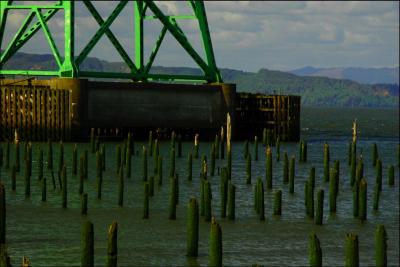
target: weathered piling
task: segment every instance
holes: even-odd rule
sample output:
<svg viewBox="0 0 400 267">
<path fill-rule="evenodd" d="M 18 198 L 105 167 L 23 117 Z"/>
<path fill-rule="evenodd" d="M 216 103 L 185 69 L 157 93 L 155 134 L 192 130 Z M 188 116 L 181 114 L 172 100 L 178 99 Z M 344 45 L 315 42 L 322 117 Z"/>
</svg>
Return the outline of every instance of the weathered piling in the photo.
<svg viewBox="0 0 400 267">
<path fill-rule="evenodd" d="M 197 201 L 195 198 L 191 198 L 188 205 L 187 226 L 187 253 L 186 255 L 190 257 L 197 257 L 198 253 L 199 230 L 199 209 Z"/>
<path fill-rule="evenodd" d="M 80 197 L 81 199 L 81 215 L 87 215 L 87 209 L 88 203 L 87 205 L 88 200 L 88 196 L 87 193 L 82 193 Z"/>
<path fill-rule="evenodd" d="M 228 179 L 231 180 L 232 174 L 232 156 L 231 151 L 232 153 L 231 142 L 232 131 L 231 124 L 231 118 L 229 113 L 227 113 L 227 134 L 226 138 L 227 148 L 227 169 Z"/>
<path fill-rule="evenodd" d="M 53 169 L 53 158 L 52 143 L 50 139 L 48 141 L 47 159 L 47 165 L 48 169 Z"/>
<path fill-rule="evenodd" d="M 66 166 L 64 165 L 62 169 L 62 206 L 63 208 L 67 208 L 67 179 Z"/>
<path fill-rule="evenodd" d="M 311 233 L 309 237 L 309 244 L 308 249 L 309 259 L 309 263 L 311 267 L 321 267 L 322 265 L 322 251 L 320 246 L 320 242 L 318 238 L 315 233 Z"/>
<path fill-rule="evenodd" d="M 117 267 L 118 251 L 118 244 L 117 246 L 118 237 L 117 239 L 118 233 L 118 223 L 115 221 L 109 226 L 108 231 L 108 238 L 107 257 L 106 266 L 109 267 Z"/>
<path fill-rule="evenodd" d="M 93 225 L 94 224 L 89 221 L 85 221 L 82 225 L 81 250 L 82 248 L 81 261 L 81 266 L 84 267 L 93 267 L 94 265 L 94 229 Z"/>
<path fill-rule="evenodd" d="M 303 140 L 302 147 L 302 162 L 307 162 L 307 141 Z"/>
<path fill-rule="evenodd" d="M 60 141 L 59 148 L 58 169 L 59 172 L 61 172 L 64 164 L 64 145 L 62 141 Z"/>
<path fill-rule="evenodd" d="M 20 152 L 19 143 L 16 143 L 15 146 L 15 161 L 16 171 L 19 172 L 20 172 Z"/>
<path fill-rule="evenodd" d="M 330 213 L 336 213 L 336 202 L 338 189 L 337 188 L 337 174 L 336 169 L 332 168 L 331 167 L 330 172 L 331 172 L 329 182 L 329 201 Z"/>
<path fill-rule="evenodd" d="M 172 131 L 171 134 L 171 138 L 170 149 L 174 148 L 175 150 L 176 136 L 176 135 L 174 131 Z"/>
<path fill-rule="evenodd" d="M 257 161 L 258 161 L 258 140 L 257 136 L 255 136 L 254 141 L 254 160 Z"/>
<path fill-rule="evenodd" d="M 162 155 L 159 155 L 158 158 L 157 166 L 159 167 L 157 167 L 158 185 L 160 186 L 162 185 L 163 177 L 163 166 L 162 161 L 163 163 L 163 159 Z"/>
<path fill-rule="evenodd" d="M 359 186 L 359 217 L 361 221 L 363 221 L 367 219 L 367 183 L 365 179 L 363 177 L 360 181 Z"/>
<path fill-rule="evenodd" d="M 275 192 L 274 197 L 274 215 L 281 215 L 282 211 L 282 192 L 283 191 L 279 190 Z"/>
<path fill-rule="evenodd" d="M 379 206 L 380 193 L 381 191 L 379 189 L 379 185 L 380 184 L 376 183 L 374 188 L 373 203 L 373 210 L 376 211 L 378 210 Z"/>
<path fill-rule="evenodd" d="M 176 210 L 177 188 L 177 184 L 175 180 L 177 178 L 173 177 L 170 177 L 170 186 L 169 205 L 169 219 L 171 220 L 175 220 L 176 218 Z"/>
<path fill-rule="evenodd" d="M 0 244 L 6 244 L 6 202 L 5 187 L 3 183 L 0 183 Z"/>
<path fill-rule="evenodd" d="M 118 143 L 116 146 L 116 172 L 118 173 L 120 169 L 121 165 L 121 147 Z"/>
<path fill-rule="evenodd" d="M 358 161 L 356 172 L 356 181 L 359 182 L 364 176 L 363 166 L 364 166 L 362 158 L 360 157 Z"/>
<path fill-rule="evenodd" d="M 290 162 L 289 173 L 289 193 L 293 194 L 294 192 L 294 187 L 295 171 L 295 158 L 293 155 Z"/>
<path fill-rule="evenodd" d="M 220 158 L 223 159 L 224 159 L 225 148 L 224 137 L 224 129 L 222 125 L 221 127 L 221 132 L 220 147 Z"/>
<path fill-rule="evenodd" d="M 45 202 L 47 199 L 47 189 L 46 178 L 44 177 L 40 180 L 41 186 L 41 201 Z"/>
<path fill-rule="evenodd" d="M 17 172 L 16 167 L 15 165 L 12 166 L 11 175 L 11 188 L 14 193 L 16 190 L 16 176 Z"/>
<path fill-rule="evenodd" d="M 42 180 L 43 178 L 43 151 L 39 146 L 39 153 L 38 166 L 37 164 L 38 168 L 38 180 Z"/>
<path fill-rule="evenodd" d="M 394 178 L 394 167 L 395 166 L 391 165 L 388 170 L 388 183 L 390 186 L 394 186 L 395 183 Z"/>
<path fill-rule="evenodd" d="M 213 176 L 214 176 L 215 171 L 216 157 L 216 151 L 215 153 L 216 149 L 214 142 L 211 146 L 210 158 L 211 158 L 210 175 Z"/>
<path fill-rule="evenodd" d="M 169 177 L 173 177 L 175 173 L 175 149 L 173 148 L 171 148 L 170 153 L 170 160 Z"/>
<path fill-rule="evenodd" d="M 324 191 L 323 189 L 319 189 L 317 193 L 317 204 L 315 220 L 315 224 L 318 225 L 322 225 L 323 223 L 323 217 L 324 199 Z"/>
<path fill-rule="evenodd" d="M 266 188 L 268 189 L 272 189 L 272 177 L 273 173 L 272 166 L 272 152 L 270 147 L 268 147 L 266 153 Z"/>
<path fill-rule="evenodd" d="M 75 175 L 77 174 L 77 144 L 74 144 L 72 155 L 72 174 Z"/>
<path fill-rule="evenodd" d="M 127 178 L 130 178 L 131 176 L 132 163 L 132 159 L 133 151 L 132 153 L 131 148 L 128 147 L 127 150 L 125 158 L 126 175 Z"/>
<path fill-rule="evenodd" d="M 309 181 L 310 184 L 313 189 L 315 188 L 315 167 L 311 167 L 308 181 Z"/>
<path fill-rule="evenodd" d="M 236 186 L 231 183 L 229 183 L 228 188 L 228 219 L 230 220 L 234 220 L 235 218 L 235 198 Z"/>
<path fill-rule="evenodd" d="M 347 233 L 346 235 L 345 244 L 345 261 L 344 265 L 347 267 L 355 267 L 359 266 L 359 255 L 358 236 L 355 234 L 351 233 Z"/>
<path fill-rule="evenodd" d="M 205 189 L 204 189 L 205 207 L 205 211 L 204 220 L 207 222 L 211 221 L 212 211 L 212 195 L 210 182 L 207 179 L 204 183 Z"/>
<path fill-rule="evenodd" d="M 382 162 L 378 157 L 375 162 L 376 168 L 376 183 L 378 186 L 378 190 L 381 191 L 382 191 Z"/>
<path fill-rule="evenodd" d="M 278 135 L 276 142 L 276 161 L 278 161 L 279 163 L 280 159 L 280 139 Z"/>
<path fill-rule="evenodd" d="M 157 175 L 158 173 L 158 164 L 159 148 L 158 139 L 155 139 L 153 147 L 153 165 L 154 175 Z"/>
<path fill-rule="evenodd" d="M 124 181 L 123 166 L 121 166 L 120 169 L 118 177 L 118 206 L 122 207 L 123 206 L 124 190 Z"/>
<path fill-rule="evenodd" d="M 197 159 L 198 159 L 199 155 L 199 134 L 196 133 L 195 135 L 194 146 L 194 158 Z"/>
<path fill-rule="evenodd" d="M 350 185 L 353 186 L 354 186 L 356 179 L 356 175 L 357 161 L 356 156 L 351 156 L 351 162 L 350 166 L 351 164 L 350 171 Z"/>
<path fill-rule="evenodd" d="M 285 150 L 284 154 L 284 158 L 283 163 L 284 161 L 283 170 L 283 183 L 286 184 L 289 182 L 289 162 L 287 153 Z"/>
<path fill-rule="evenodd" d="M 6 244 L 1 244 L 0 242 L 0 266 L 5 267 L 9 267 L 13 266 L 11 264 L 10 256 L 8 255 L 7 248 Z"/>
<path fill-rule="evenodd" d="M 144 193 L 143 216 L 142 218 L 144 219 L 148 219 L 149 217 L 149 184 L 150 183 L 146 182 L 144 184 Z"/>
<path fill-rule="evenodd" d="M 182 157 L 182 136 L 180 134 L 177 136 L 178 144 L 178 153 L 177 157 L 180 158 Z"/>
<path fill-rule="evenodd" d="M 251 184 L 252 173 L 251 170 L 251 155 L 249 152 L 246 159 L 246 184 Z"/>
<path fill-rule="evenodd" d="M 149 195 L 150 197 L 154 196 L 154 175 L 151 175 L 149 178 Z"/>
<path fill-rule="evenodd" d="M 190 151 L 188 154 L 188 180 L 191 181 L 192 179 L 192 154 Z"/>
<path fill-rule="evenodd" d="M 334 163 L 334 168 L 336 171 L 336 178 L 337 176 L 336 183 L 337 183 L 336 188 L 337 189 L 336 193 L 338 194 L 339 190 L 339 186 L 340 174 L 340 162 L 339 160 L 335 160 Z"/>
<path fill-rule="evenodd" d="M 246 159 L 248 154 L 249 154 L 249 143 L 247 139 L 246 139 L 243 146 L 243 158 Z"/>
<path fill-rule="evenodd" d="M 220 178 L 220 186 L 221 204 L 221 218 L 225 218 L 226 217 L 226 213 L 228 194 L 228 180 L 227 176 L 226 169 L 224 166 L 221 171 Z"/>
<path fill-rule="evenodd" d="M 151 131 L 149 131 L 148 143 L 148 147 L 149 151 L 148 153 L 151 158 L 153 154 L 153 143 L 154 145 L 153 138 L 153 132 Z"/>
<path fill-rule="evenodd" d="M 378 225 L 375 234 L 375 266 L 387 266 L 387 234 L 384 225 Z"/>
<path fill-rule="evenodd" d="M 306 181 L 306 202 L 307 213 L 308 217 L 313 218 L 314 218 L 314 189 L 311 184 L 310 181 Z"/>
<path fill-rule="evenodd" d="M 326 142 L 324 145 L 324 182 L 329 182 L 330 163 L 329 146 Z"/>
<path fill-rule="evenodd" d="M 222 232 L 220 225 L 216 222 L 214 217 L 212 218 L 210 235 L 209 252 L 209 266 L 216 267 L 222 266 Z"/>
<path fill-rule="evenodd" d="M 355 182 L 352 189 L 352 193 L 353 207 L 353 217 L 357 218 L 359 215 L 359 183 Z"/>
<path fill-rule="evenodd" d="M 372 165 L 375 166 L 376 166 L 377 161 L 379 157 L 378 154 L 378 148 L 376 143 L 373 144 L 372 155 Z"/>
<path fill-rule="evenodd" d="M 142 179 L 143 181 L 147 181 L 147 172 L 148 168 L 147 163 L 147 150 L 145 146 L 143 146 L 142 149 Z"/>
<path fill-rule="evenodd" d="M 25 196 L 26 198 L 30 197 L 30 177 L 28 169 L 29 168 L 29 164 L 27 160 L 25 160 L 25 175 L 24 173 L 25 180 L 24 178 L 25 184 Z"/>
</svg>

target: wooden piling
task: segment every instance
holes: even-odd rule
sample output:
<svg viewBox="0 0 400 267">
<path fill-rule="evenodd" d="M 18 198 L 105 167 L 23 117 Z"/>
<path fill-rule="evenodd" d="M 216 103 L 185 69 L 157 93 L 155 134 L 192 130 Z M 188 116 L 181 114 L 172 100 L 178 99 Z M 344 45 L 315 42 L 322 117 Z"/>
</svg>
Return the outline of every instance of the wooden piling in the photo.
<svg viewBox="0 0 400 267">
<path fill-rule="evenodd" d="M 317 207 L 316 211 L 315 224 L 318 225 L 322 225 L 323 223 L 323 217 L 324 199 L 324 191 L 323 189 L 319 189 L 317 193 Z"/>
<path fill-rule="evenodd" d="M 314 189 L 309 181 L 306 182 L 307 190 L 306 189 L 307 197 L 307 202 L 306 200 L 307 206 L 307 214 L 310 218 L 314 218 Z"/>
<path fill-rule="evenodd" d="M 377 161 L 379 157 L 378 155 L 378 151 L 377 144 L 375 143 L 373 144 L 372 155 L 372 165 L 375 166 L 376 166 L 376 161 Z"/>
<path fill-rule="evenodd" d="M 124 188 L 124 181 L 123 166 L 120 167 L 120 168 L 118 180 L 118 206 L 122 207 L 123 206 Z"/>
<path fill-rule="evenodd" d="M 264 221 L 265 219 L 265 212 L 264 193 L 264 186 L 262 181 L 263 180 L 259 178 L 257 182 L 256 195 L 256 209 L 259 214 L 259 217 L 260 221 Z"/>
<path fill-rule="evenodd" d="M 109 267 L 117 267 L 118 251 L 118 247 L 117 243 L 118 239 L 118 224 L 115 220 L 109 227 L 108 229 L 107 256 L 106 266 Z"/>
<path fill-rule="evenodd" d="M 246 159 L 248 154 L 249 154 L 249 145 L 248 140 L 245 140 L 243 147 L 243 158 Z"/>
<path fill-rule="evenodd" d="M 229 183 L 228 188 L 228 219 L 230 220 L 234 220 L 235 218 L 235 198 L 236 186 L 231 183 Z"/>
<path fill-rule="evenodd" d="M 376 171 L 376 183 L 378 186 L 378 190 L 381 191 L 382 191 L 382 162 L 378 157 L 375 161 Z"/>
<path fill-rule="evenodd" d="M 280 139 L 278 135 L 276 142 L 276 161 L 278 161 L 279 163 L 280 159 Z"/>
<path fill-rule="evenodd" d="M 11 187 L 13 192 L 17 191 L 16 190 L 16 173 L 17 175 L 16 166 L 14 165 L 12 166 L 11 175 Z"/>
<path fill-rule="evenodd" d="M 337 180 L 336 169 L 332 168 L 331 168 L 330 172 L 331 171 L 329 183 L 329 201 L 330 213 L 336 213 L 336 208 L 337 190 L 338 192 L 337 185 Z"/>
<path fill-rule="evenodd" d="M 357 218 L 359 215 L 359 183 L 355 182 L 352 189 L 353 208 L 353 217 Z"/>
<path fill-rule="evenodd" d="M 81 261 L 81 266 L 84 267 L 93 267 L 94 265 L 94 229 L 93 225 L 94 224 L 89 221 L 85 221 L 82 225 L 81 250 L 82 248 Z"/>
<path fill-rule="evenodd" d="M 358 236 L 355 234 L 351 233 L 347 233 L 346 235 L 345 244 L 345 261 L 344 265 L 347 267 L 358 267 L 359 265 L 359 255 Z"/>
<path fill-rule="evenodd" d="M 387 234 L 384 225 L 378 225 L 375 234 L 375 266 L 387 266 Z"/>
<path fill-rule="evenodd" d="M 175 149 L 173 148 L 171 148 L 170 153 L 170 164 L 169 173 L 169 177 L 173 177 L 175 173 Z"/>
<path fill-rule="evenodd" d="M 255 136 L 254 141 L 254 160 L 257 161 L 258 161 L 258 140 L 257 136 Z"/>
<path fill-rule="evenodd" d="M 321 267 L 322 265 L 322 251 L 320 246 L 320 242 L 318 238 L 315 233 L 311 233 L 309 237 L 309 247 L 308 245 L 309 262 L 310 266 L 315 267 Z"/>
<path fill-rule="evenodd" d="M 273 173 L 272 166 L 272 152 L 270 147 L 268 147 L 266 153 L 266 188 L 268 189 L 272 189 L 272 177 Z"/>
<path fill-rule="evenodd" d="M 211 146 L 210 158 L 211 158 L 210 175 L 213 176 L 214 176 L 215 170 L 216 152 L 216 148 L 214 142 Z"/>
<path fill-rule="evenodd" d="M 228 177 L 227 179 L 226 167 L 222 168 L 220 176 L 220 186 L 221 204 L 221 218 L 225 218 L 226 217 L 226 213 L 228 194 Z"/>
<path fill-rule="evenodd" d="M 38 180 L 42 180 L 43 178 L 43 151 L 40 147 L 39 149 L 39 153 L 38 166 Z"/>
<path fill-rule="evenodd" d="M 199 134 L 196 133 L 195 135 L 194 148 L 194 158 L 197 159 L 198 159 L 199 155 L 199 143 L 198 138 L 199 140 Z"/>
<path fill-rule="evenodd" d="M 222 265 L 222 231 L 220 225 L 215 221 L 214 217 L 212 218 L 210 235 L 209 252 L 209 264 L 207 265 L 214 267 L 221 267 Z"/>
<path fill-rule="evenodd" d="M 247 156 L 246 161 L 246 184 L 251 184 L 251 179 L 252 175 L 251 168 L 251 155 L 250 152 Z"/>
<path fill-rule="evenodd" d="M 373 203 L 373 210 L 376 211 L 378 210 L 379 206 L 380 193 L 381 191 L 379 189 L 379 185 L 380 184 L 376 183 L 374 188 Z"/>
<path fill-rule="evenodd" d="M 281 215 L 282 211 L 282 192 L 283 191 L 279 190 L 275 192 L 274 197 L 274 215 Z"/>
<path fill-rule="evenodd" d="M 293 155 L 290 162 L 289 173 L 289 193 L 293 194 L 294 192 L 294 187 L 295 171 L 295 158 Z"/>
<path fill-rule="evenodd" d="M 204 184 L 205 188 L 204 192 L 205 204 L 205 212 L 204 219 L 206 222 L 210 222 L 211 221 L 212 211 L 212 195 L 210 182 L 207 179 Z"/>
<path fill-rule="evenodd" d="M 75 175 L 77 174 L 77 144 L 74 144 L 72 156 L 72 174 Z"/>
<path fill-rule="evenodd" d="M 158 174 L 158 185 L 160 186 L 162 185 L 163 177 L 163 167 L 162 163 L 163 159 L 162 155 L 159 155 L 158 158 L 157 168 Z"/>
<path fill-rule="evenodd" d="M 367 183 L 365 179 L 363 177 L 360 181 L 359 186 L 359 217 L 361 221 L 365 221 L 367 218 Z"/>
<path fill-rule="evenodd" d="M 19 174 L 20 170 L 20 154 L 19 143 L 16 143 L 15 146 L 15 162 L 16 170 Z"/>
<path fill-rule="evenodd" d="M 197 257 L 198 253 L 199 230 L 199 209 L 197 201 L 195 198 L 191 198 L 188 205 L 187 226 L 187 253 L 186 255 L 190 257 Z"/>
</svg>

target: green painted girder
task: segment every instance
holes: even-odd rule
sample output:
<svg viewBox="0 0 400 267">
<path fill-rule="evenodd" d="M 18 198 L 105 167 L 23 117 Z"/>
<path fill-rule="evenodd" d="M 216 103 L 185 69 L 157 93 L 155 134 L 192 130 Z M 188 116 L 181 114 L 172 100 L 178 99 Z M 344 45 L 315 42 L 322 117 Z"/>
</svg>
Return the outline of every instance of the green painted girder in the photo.
<svg viewBox="0 0 400 267">
<path fill-rule="evenodd" d="M 130 79 L 136 81 L 153 81 L 157 80 L 176 81 L 193 81 L 222 82 L 221 76 L 216 65 L 204 5 L 202 1 L 188 1 L 193 11 L 194 15 L 167 15 L 162 12 L 154 1 L 120 1 L 116 7 L 106 20 L 101 17 L 91 1 L 82 1 L 98 24 L 99 28 L 77 57 L 74 49 L 75 30 L 74 1 L 66 0 L 61 0 L 52 5 L 41 5 L 32 1 L 29 5 L 13 4 L 11 0 L 1 0 L 0 19 L 0 46 L 2 47 L 5 27 L 9 11 L 25 9 L 29 12 L 19 29 L 0 56 L 0 75 L 25 75 L 102 78 L 115 78 Z M 4 64 L 30 40 L 40 29 L 42 29 L 59 69 L 55 71 L 37 70 L 3 70 Z M 155 74 L 149 73 L 167 32 L 172 35 L 200 68 L 204 75 L 177 75 Z M 103 35 L 106 35 L 129 69 L 130 73 L 120 73 L 81 71 L 80 66 L 98 43 Z M 134 45 L 135 56 L 132 60 L 110 28 L 112 24 L 129 2 L 133 2 L 135 23 L 134 27 L 135 33 Z M 144 33 L 143 26 L 145 21 L 157 19 L 163 24 L 162 30 L 146 63 L 143 55 L 144 45 Z M 189 41 L 176 20 L 193 19 L 198 21 L 203 48 L 206 61 L 202 58 Z M 47 24 L 52 23 L 51 19 L 59 10 L 64 10 L 64 58 L 62 58 Z M 29 29 L 28 27 L 36 17 L 37 21 Z M 146 15 L 147 10 L 151 11 L 154 15 Z"/>
</svg>

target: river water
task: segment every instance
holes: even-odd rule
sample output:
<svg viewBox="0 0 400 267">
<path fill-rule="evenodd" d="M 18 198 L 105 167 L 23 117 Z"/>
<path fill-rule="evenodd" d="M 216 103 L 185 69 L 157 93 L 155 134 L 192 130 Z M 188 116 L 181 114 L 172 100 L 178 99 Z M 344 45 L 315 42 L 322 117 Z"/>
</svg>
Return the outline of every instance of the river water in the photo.
<svg viewBox="0 0 400 267">
<path fill-rule="evenodd" d="M 266 221 L 260 222 L 253 208 L 253 186 L 257 177 L 265 178 L 265 161 L 264 148 L 259 146 L 259 160 L 252 162 L 253 185 L 246 185 L 245 162 L 243 158 L 243 142 L 233 142 L 233 155 L 232 180 L 236 187 L 236 219 L 232 221 L 220 218 L 219 176 L 210 177 L 213 195 L 212 206 L 214 215 L 222 227 L 223 239 L 223 264 L 233 266 L 249 266 L 257 263 L 266 266 L 308 266 L 308 235 L 314 231 L 320 240 L 323 256 L 323 264 L 327 266 L 342 266 L 344 262 L 344 250 L 345 234 L 351 232 L 359 235 L 360 266 L 375 265 L 374 251 L 375 233 L 377 224 L 384 224 L 388 235 L 388 265 L 399 265 L 399 169 L 396 165 L 399 140 L 399 125 L 398 110 L 303 108 L 301 116 L 301 136 L 308 141 L 308 163 L 296 163 L 295 194 L 289 195 L 288 186 L 282 183 L 283 161 L 273 161 L 273 190 L 266 190 L 265 201 Z M 195 258 L 186 258 L 186 211 L 189 198 L 200 196 L 200 159 L 193 160 L 193 181 L 187 181 L 187 154 L 193 147 L 192 143 L 183 143 L 183 157 L 176 160 L 176 169 L 180 177 L 179 200 L 176 220 L 168 220 L 169 182 L 166 178 L 169 171 L 169 142 L 161 142 L 160 151 L 164 158 L 163 164 L 164 182 L 162 186 L 155 186 L 155 194 L 150 201 L 150 219 L 142 220 L 143 189 L 141 161 L 140 152 L 132 158 L 133 176 L 125 180 L 124 207 L 118 207 L 115 162 L 115 143 L 106 143 L 106 170 L 103 174 L 103 187 L 102 200 L 97 200 L 95 172 L 95 156 L 89 152 L 89 178 L 85 183 L 85 190 L 88 194 L 88 216 L 80 216 L 80 198 L 78 194 L 78 176 L 71 175 L 72 144 L 64 144 L 65 157 L 68 167 L 68 209 L 61 208 L 61 195 L 56 177 L 57 190 L 53 190 L 50 173 L 45 167 L 48 192 L 48 202 L 42 202 L 36 167 L 37 157 L 37 146 L 41 145 L 45 150 L 46 160 L 46 143 L 33 143 L 33 170 L 30 199 L 25 199 L 23 167 L 17 178 L 17 189 L 15 193 L 11 192 L 11 179 L 8 171 L 2 169 L 1 177 L 6 186 L 7 216 L 7 239 L 8 251 L 13 265 L 20 265 L 23 256 L 28 256 L 33 266 L 80 266 L 81 223 L 88 219 L 94 223 L 95 255 L 95 265 L 105 265 L 107 252 L 107 228 L 115 219 L 118 223 L 118 262 L 120 266 L 208 266 L 209 223 L 200 218 L 199 256 Z M 349 167 L 347 163 L 347 151 L 351 133 L 352 121 L 355 117 L 358 121 L 359 134 L 358 141 L 358 152 L 362 150 L 364 161 L 364 171 L 368 184 L 368 220 L 362 223 L 352 215 L 352 196 L 349 181 Z M 305 215 L 304 196 L 304 184 L 313 165 L 316 169 L 316 189 L 325 188 L 324 215 L 324 225 L 317 226 Z M 326 140 L 330 146 L 331 160 L 340 160 L 340 183 L 336 214 L 329 214 L 329 184 L 322 181 L 323 169 L 323 145 Z M 383 163 L 383 187 L 378 212 L 372 210 L 373 189 L 375 182 L 375 169 L 371 164 L 372 144 L 377 143 L 380 157 Z M 283 193 L 282 216 L 273 216 L 273 192 L 280 189 Z M 284 151 L 298 158 L 298 143 L 282 143 L 281 148 L 281 159 Z M 387 181 L 387 171 L 390 164 L 395 165 L 395 187 L 389 187 Z M 200 154 L 209 155 L 210 144 L 200 141 Z M 54 161 L 57 169 L 58 143 L 53 143 Z M 82 143 L 78 145 L 79 153 L 86 149 L 90 151 L 90 144 Z M 148 143 L 135 142 L 135 150 Z M 149 158 L 149 174 L 153 169 L 153 160 Z M 217 160 L 217 167 L 224 166 L 225 161 Z M 250 151 L 254 160 L 253 146 L 250 142 Z M 15 150 L 11 149 L 11 164 Z M 276 155 L 273 147 L 274 160 Z"/>
</svg>

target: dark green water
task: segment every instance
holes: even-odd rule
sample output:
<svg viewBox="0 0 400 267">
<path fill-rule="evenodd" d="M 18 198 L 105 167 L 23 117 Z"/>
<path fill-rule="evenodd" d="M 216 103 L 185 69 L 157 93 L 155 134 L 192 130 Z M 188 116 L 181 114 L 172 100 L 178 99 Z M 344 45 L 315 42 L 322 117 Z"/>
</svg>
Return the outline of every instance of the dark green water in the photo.
<svg viewBox="0 0 400 267">
<path fill-rule="evenodd" d="M 213 213 L 222 226 L 223 238 L 223 265 L 246 266 L 257 263 L 267 266 L 308 266 L 308 234 L 315 230 L 320 240 L 323 254 L 323 264 L 327 266 L 342 266 L 344 262 L 344 244 L 346 232 L 358 233 L 360 250 L 360 266 L 375 265 L 374 253 L 375 231 L 377 224 L 384 224 L 388 233 L 388 264 L 399 265 L 399 167 L 395 167 L 395 187 L 387 186 L 387 169 L 390 164 L 397 164 L 398 128 L 398 110 L 344 109 L 302 109 L 302 137 L 308 140 L 308 163 L 296 164 L 295 195 L 289 195 L 287 185 L 282 184 L 283 162 L 273 161 L 274 170 L 273 191 L 266 191 L 266 222 L 260 222 L 253 208 L 253 186 L 257 176 L 265 177 L 265 163 L 264 148 L 259 147 L 259 162 L 252 161 L 253 185 L 246 184 L 245 165 L 242 142 L 233 142 L 233 183 L 237 186 L 236 197 L 236 221 L 220 218 L 219 176 L 210 177 L 213 194 Z M 193 265 L 208 266 L 208 245 L 210 224 L 200 220 L 199 258 L 190 260 L 186 256 L 186 209 L 189 199 L 200 195 L 199 187 L 200 159 L 193 161 L 193 181 L 187 181 L 187 166 L 186 155 L 192 148 L 192 143 L 183 143 L 183 158 L 176 159 L 176 168 L 180 178 L 180 196 L 176 221 L 168 220 L 168 204 L 169 182 L 166 178 L 169 171 L 169 142 L 163 142 L 160 149 L 163 156 L 164 184 L 160 187 L 155 186 L 155 195 L 150 201 L 150 220 L 142 220 L 143 187 L 142 180 L 141 157 L 135 156 L 132 160 L 133 177 L 125 180 L 124 208 L 117 207 L 117 189 L 115 163 L 115 143 L 106 143 L 106 171 L 103 175 L 103 200 L 97 200 L 95 174 L 95 156 L 89 153 L 89 178 L 84 185 L 88 195 L 88 217 L 80 216 L 80 199 L 78 195 L 78 177 L 71 175 L 72 144 L 65 144 L 65 159 L 68 163 L 68 209 L 61 209 L 61 195 L 58 188 L 53 192 L 50 173 L 46 170 L 48 199 L 46 203 L 41 202 L 41 193 L 36 173 L 37 146 L 41 145 L 46 150 L 46 144 L 33 143 L 33 158 L 34 164 L 30 200 L 24 197 L 23 171 L 17 176 L 17 192 L 12 194 L 9 171 L 2 170 L 1 178 L 6 185 L 7 213 L 7 237 L 8 249 L 13 265 L 20 265 L 22 256 L 29 256 L 33 266 L 67 266 L 80 265 L 80 238 L 82 221 L 89 219 L 94 223 L 95 241 L 95 265 L 105 265 L 107 250 L 107 227 L 115 220 L 119 223 L 118 241 L 119 251 L 118 261 L 120 266 L 174 266 Z M 352 121 L 356 116 L 358 120 L 359 134 L 358 149 L 362 149 L 365 167 L 364 171 L 368 184 L 368 217 L 366 223 L 352 217 L 352 199 L 347 161 L 347 147 L 351 132 Z M 312 166 L 316 167 L 316 188 L 325 188 L 324 215 L 324 225 L 318 226 L 306 217 L 304 203 L 304 183 Z M 328 184 L 322 182 L 323 166 L 323 144 L 325 140 L 329 142 L 332 161 L 340 159 L 340 184 L 336 215 L 329 215 Z M 379 153 L 383 163 L 383 189 L 378 212 L 373 212 L 372 205 L 373 188 L 375 183 L 375 168 L 371 165 L 372 145 L 375 141 L 378 145 Z M 279 189 L 283 191 L 282 216 L 272 216 L 273 192 Z M 298 157 L 298 143 L 286 143 L 281 145 L 281 155 L 285 151 Z M 205 143 L 200 141 L 200 154 L 209 155 L 210 143 Z M 58 144 L 54 143 L 54 162 L 57 169 Z M 90 144 L 78 144 L 79 153 L 86 149 L 90 150 Z M 153 169 L 153 160 L 149 159 L 149 174 Z M 135 147 L 138 151 L 144 143 L 135 142 Z M 225 162 L 218 159 L 217 166 L 224 166 Z M 15 152 L 12 148 L 11 164 Z M 253 154 L 252 144 L 249 151 Z M 21 145 L 21 160 L 23 155 Z"/>
</svg>

